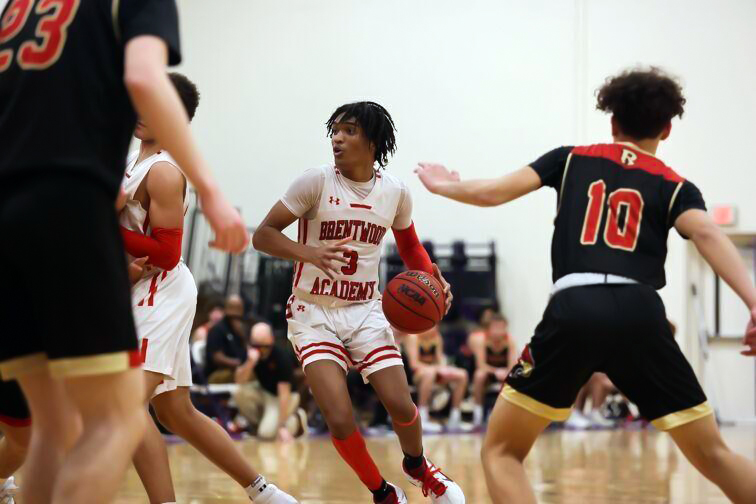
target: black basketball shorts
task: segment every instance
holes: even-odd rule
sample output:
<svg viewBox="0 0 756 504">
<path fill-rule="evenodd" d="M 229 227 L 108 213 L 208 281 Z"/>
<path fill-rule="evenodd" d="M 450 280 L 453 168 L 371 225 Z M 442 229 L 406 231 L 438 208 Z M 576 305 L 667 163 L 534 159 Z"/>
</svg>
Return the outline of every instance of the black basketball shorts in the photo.
<svg viewBox="0 0 756 504">
<path fill-rule="evenodd" d="M 0 266 L 2 273 L 0 284 L 0 373 L 3 379 L 9 379 L 47 367 L 55 377 L 103 374 L 122 371 L 139 365 L 136 334 L 131 311 L 130 289 L 124 252 L 114 207 L 115 196 L 93 179 L 83 176 L 53 173 L 0 184 Z"/>
<path fill-rule="evenodd" d="M 568 288 L 555 294 L 550 301 L 532 339 L 509 374 L 502 394 L 505 399 L 535 414 L 554 421 L 563 421 L 567 419 L 578 392 L 594 372 L 605 372 L 619 390 L 637 405 L 642 415 L 660 430 L 668 430 L 711 414 L 712 410 L 693 371 L 673 337 L 662 300 L 652 287 L 638 284 L 622 285 L 607 284 Z"/>
</svg>

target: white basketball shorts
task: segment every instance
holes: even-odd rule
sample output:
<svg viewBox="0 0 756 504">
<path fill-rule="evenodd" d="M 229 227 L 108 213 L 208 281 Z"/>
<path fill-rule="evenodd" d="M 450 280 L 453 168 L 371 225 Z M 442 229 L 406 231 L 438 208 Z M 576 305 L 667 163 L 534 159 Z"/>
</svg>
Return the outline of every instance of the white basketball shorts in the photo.
<svg viewBox="0 0 756 504">
<path fill-rule="evenodd" d="M 156 389 L 153 397 L 161 393 L 192 385 L 189 339 L 196 309 L 197 297 L 197 290 L 192 274 L 182 261 L 172 270 L 149 274 L 139 281 L 132 289 L 132 305 L 144 370 L 165 375 L 165 379 Z"/>
<path fill-rule="evenodd" d="M 287 313 L 288 323 L 288 337 L 305 372 L 307 365 L 320 360 L 331 360 L 337 363 L 346 371 L 352 367 L 361 373 L 363 379 L 367 384 L 367 377 L 378 370 L 393 366 L 403 366 L 401 355 L 394 339 L 393 331 L 383 312 L 380 299 L 338 307 L 326 307 L 299 299 L 293 296 L 289 300 Z"/>
</svg>

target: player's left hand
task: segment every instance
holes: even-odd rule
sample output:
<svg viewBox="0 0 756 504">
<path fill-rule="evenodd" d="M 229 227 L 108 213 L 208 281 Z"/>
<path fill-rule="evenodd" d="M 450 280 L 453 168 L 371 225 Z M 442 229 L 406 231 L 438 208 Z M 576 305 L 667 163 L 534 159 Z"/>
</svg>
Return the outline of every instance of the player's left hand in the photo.
<svg viewBox="0 0 756 504">
<path fill-rule="evenodd" d="M 435 277 L 442 285 L 444 290 L 446 309 L 444 315 L 448 314 L 452 304 L 453 299 L 453 295 L 450 289 L 450 285 L 445 279 L 441 273 L 437 265 L 434 262 L 433 267 L 433 273 Z"/>
<path fill-rule="evenodd" d="M 460 178 L 459 173 L 455 171 L 449 171 L 444 165 L 433 163 L 421 162 L 415 170 L 416 173 L 425 187 L 432 193 L 438 193 L 441 186 L 446 183 L 453 182 L 459 182 Z"/>
<path fill-rule="evenodd" d="M 742 351 L 741 354 L 747 356 L 756 356 L 756 309 L 751 310 L 751 318 L 747 326 L 746 333 L 743 342 L 743 344 L 749 347 L 748 349 Z"/>
</svg>

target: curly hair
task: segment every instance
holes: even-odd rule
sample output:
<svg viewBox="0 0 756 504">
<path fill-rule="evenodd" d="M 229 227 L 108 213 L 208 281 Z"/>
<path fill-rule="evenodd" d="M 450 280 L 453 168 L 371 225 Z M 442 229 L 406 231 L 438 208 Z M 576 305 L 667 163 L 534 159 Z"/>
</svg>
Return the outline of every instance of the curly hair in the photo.
<svg viewBox="0 0 756 504">
<path fill-rule="evenodd" d="M 355 120 L 363 130 L 369 142 L 375 146 L 375 161 L 381 167 L 385 167 L 389 158 L 396 152 L 395 125 L 390 113 L 382 106 L 372 101 L 363 101 L 343 105 L 337 108 L 326 123 L 328 137 L 333 134 L 333 126 L 339 118 Z"/>
<path fill-rule="evenodd" d="M 178 94 L 191 121 L 194 117 L 200 100 L 200 94 L 195 84 L 183 74 L 176 72 L 171 72 L 168 75 Z"/>
<path fill-rule="evenodd" d="M 618 75 L 607 78 L 603 86 L 597 90 L 597 110 L 612 113 L 623 133 L 635 139 L 653 138 L 659 135 L 675 116 L 682 117 L 686 100 L 682 93 L 681 85 L 674 79 L 655 66 L 648 69 L 638 69 L 626 70 Z"/>
</svg>

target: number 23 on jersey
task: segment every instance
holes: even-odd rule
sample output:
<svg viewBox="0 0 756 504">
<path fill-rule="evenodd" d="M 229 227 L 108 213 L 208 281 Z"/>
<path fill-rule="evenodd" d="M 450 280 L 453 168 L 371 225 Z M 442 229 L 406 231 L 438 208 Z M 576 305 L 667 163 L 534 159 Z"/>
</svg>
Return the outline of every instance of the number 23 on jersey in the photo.
<svg viewBox="0 0 756 504">
<path fill-rule="evenodd" d="M 21 43 L 15 56 L 18 64 L 23 70 L 43 70 L 53 65 L 59 58 L 66 43 L 67 31 L 78 10 L 81 0 L 11 0 L 0 23 L 0 44 L 7 42 L 19 34 L 28 20 L 32 9 L 41 16 L 35 28 L 36 39 L 28 40 Z M 7 70 L 14 60 L 14 51 L 10 49 L 2 49 L 0 53 L 0 72 Z"/>
<path fill-rule="evenodd" d="M 643 213 L 644 202 L 641 194 L 637 190 L 624 188 L 615 190 L 606 198 L 606 183 L 602 180 L 597 180 L 590 185 L 588 191 L 588 204 L 581 234 L 581 244 L 588 246 L 596 244 L 605 206 L 608 207 L 608 215 L 604 229 L 603 240 L 609 247 L 633 252 L 637 245 Z M 622 221 L 620 222 L 623 206 L 625 210 Z"/>
</svg>

